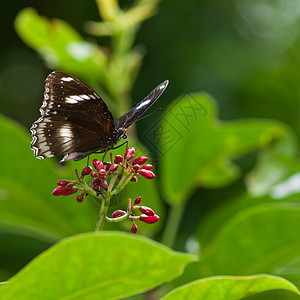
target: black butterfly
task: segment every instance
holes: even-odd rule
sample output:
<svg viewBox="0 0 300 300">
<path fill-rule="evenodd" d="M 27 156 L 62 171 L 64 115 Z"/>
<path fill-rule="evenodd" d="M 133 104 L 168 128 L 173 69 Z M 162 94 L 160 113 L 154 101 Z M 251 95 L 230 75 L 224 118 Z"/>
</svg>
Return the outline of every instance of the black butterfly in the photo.
<svg viewBox="0 0 300 300">
<path fill-rule="evenodd" d="M 122 138 L 126 138 L 126 134 L 127 128 L 145 113 L 164 91 L 168 84 L 167 80 L 162 83 L 153 90 L 149 95 L 136 105 L 129 111 L 114 121 L 111 113 L 102 98 L 90 87 L 75 77 L 65 73 L 54 71 L 46 78 L 45 85 L 44 99 L 40 110 L 41 116 L 38 120 L 34 122 L 30 130 L 32 135 L 31 148 L 37 158 L 42 159 L 60 155 L 64 155 L 62 161 L 73 160 L 75 161 L 80 160 L 97 151 L 106 152 L 114 147 Z"/>
</svg>

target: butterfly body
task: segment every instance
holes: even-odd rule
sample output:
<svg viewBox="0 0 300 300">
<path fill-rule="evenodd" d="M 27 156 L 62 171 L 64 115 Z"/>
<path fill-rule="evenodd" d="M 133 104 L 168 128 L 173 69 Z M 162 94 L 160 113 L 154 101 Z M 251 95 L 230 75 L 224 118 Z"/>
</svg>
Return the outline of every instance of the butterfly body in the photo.
<svg viewBox="0 0 300 300">
<path fill-rule="evenodd" d="M 97 151 L 104 152 L 114 148 L 117 143 L 126 135 L 127 128 L 139 118 L 159 97 L 168 85 L 168 81 L 166 81 L 153 90 L 148 96 L 128 112 L 116 120 L 114 120 L 112 114 L 103 100 L 94 90 L 74 76 L 61 72 L 54 71 L 46 78 L 45 85 L 44 99 L 40 109 L 41 117 L 33 123 L 31 129 L 32 138 L 31 147 L 36 157 L 40 159 L 56 156 L 65 155 L 62 161 L 71 160 L 80 160 L 89 155 Z"/>
</svg>

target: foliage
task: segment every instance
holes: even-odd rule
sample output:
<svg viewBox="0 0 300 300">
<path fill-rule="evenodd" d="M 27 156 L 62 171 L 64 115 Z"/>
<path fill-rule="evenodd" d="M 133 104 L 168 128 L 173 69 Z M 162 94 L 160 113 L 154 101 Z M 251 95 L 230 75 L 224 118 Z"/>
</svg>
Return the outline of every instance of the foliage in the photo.
<svg viewBox="0 0 300 300">
<path fill-rule="evenodd" d="M 280 289 L 288 290 L 284 294 L 289 300 L 299 296 L 299 227 L 299 178 L 298 143 L 292 130 L 283 123 L 268 119 L 247 119 L 232 121 L 219 121 L 217 107 L 212 97 L 204 93 L 197 92 L 183 95 L 173 101 L 165 111 L 162 120 L 153 124 L 145 137 L 153 145 L 158 142 L 159 165 L 155 172 L 159 176 L 154 180 L 144 180 L 128 186 L 127 194 L 143 197 L 146 205 L 152 207 L 162 217 L 157 224 L 138 230 L 153 239 L 116 232 L 110 232 L 105 229 L 125 229 L 115 224 L 105 224 L 104 231 L 97 235 L 85 232 L 93 230 L 98 210 L 97 206 L 88 198 L 79 204 L 73 199 L 51 196 L 54 185 L 62 177 L 70 179 L 74 169 L 84 169 L 85 161 L 59 166 L 52 160 L 36 160 L 29 148 L 30 138 L 22 127 L 4 116 L 0 117 L 0 133 L 2 144 L 0 151 L 0 235 L 12 242 L 1 247 L 0 254 L 1 260 L 10 262 L 19 256 L 19 249 L 26 246 L 26 253 L 14 264 L 2 264 L 0 273 L 2 280 L 9 280 L 0 287 L 1 298 L 46 299 L 69 297 L 114 299 L 135 295 L 157 287 L 158 297 L 177 299 L 193 294 L 198 299 L 236 299 L 257 293 Z M 56 19 L 51 21 L 38 15 L 34 9 L 28 8 L 19 13 L 15 22 L 16 30 L 25 42 L 39 53 L 50 68 L 58 68 L 78 76 L 94 87 L 103 86 L 113 101 L 110 106 L 119 114 L 129 108 L 131 89 L 141 64 L 143 53 L 139 48 L 133 47 L 135 35 L 140 23 L 154 14 L 159 1 L 140 0 L 127 10 L 120 9 L 116 1 L 97 0 L 102 22 L 88 22 L 87 28 L 89 33 L 99 37 L 110 37 L 111 49 L 86 40 L 66 22 Z M 203 196 L 208 189 L 217 191 L 214 207 L 203 216 L 198 208 L 206 200 Z M 223 204 L 222 191 L 232 188 L 234 183 L 245 179 L 245 184 L 238 195 Z M 258 158 L 256 166 L 246 173 L 239 165 L 239 159 L 257 152 Z M 147 149 L 141 143 L 131 140 L 129 144 L 148 156 Z M 175 252 L 164 245 L 189 250 L 197 255 Z M 125 205 L 117 198 L 111 205 L 111 211 Z M 181 233 L 190 223 L 194 226 L 187 231 L 188 236 Z M 194 218 L 187 218 L 186 211 L 193 210 Z M 164 217 L 164 207 L 168 207 L 168 216 Z M 23 268 L 33 258 L 32 262 Z"/>
<path fill-rule="evenodd" d="M 49 249 L 33 261 L 10 281 L 0 287 L 1 299 L 10 299 L 14 298 L 23 299 L 60 299 L 64 297 L 86 299 L 114 299 L 144 291 L 172 279 L 181 274 L 184 266 L 195 259 L 194 255 L 178 253 L 159 244 L 142 237 L 135 237 L 120 233 L 106 232 L 100 235 L 90 234 L 84 234 L 65 239 Z M 149 259 L 142 259 L 145 255 Z"/>
</svg>

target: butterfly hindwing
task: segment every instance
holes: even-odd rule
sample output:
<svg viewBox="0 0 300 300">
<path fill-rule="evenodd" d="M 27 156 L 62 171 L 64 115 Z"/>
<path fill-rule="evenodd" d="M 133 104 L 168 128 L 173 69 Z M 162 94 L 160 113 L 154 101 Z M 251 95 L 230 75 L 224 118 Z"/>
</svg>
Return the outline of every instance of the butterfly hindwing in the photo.
<svg viewBox="0 0 300 300">
<path fill-rule="evenodd" d="M 77 78 L 62 72 L 55 71 L 48 76 L 45 82 L 45 90 L 43 103 L 40 109 L 41 117 L 31 126 L 32 139 L 31 148 L 33 149 L 36 157 L 41 158 L 51 157 L 73 152 L 87 152 L 107 147 L 106 141 L 114 129 L 114 121 L 110 111 L 101 97 L 91 88 Z"/>
</svg>

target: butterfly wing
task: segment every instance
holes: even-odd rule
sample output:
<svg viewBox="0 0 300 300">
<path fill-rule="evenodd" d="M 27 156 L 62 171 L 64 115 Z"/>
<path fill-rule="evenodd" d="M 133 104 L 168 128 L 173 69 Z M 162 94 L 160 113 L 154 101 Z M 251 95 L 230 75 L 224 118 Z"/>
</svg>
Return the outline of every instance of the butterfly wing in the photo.
<svg viewBox="0 0 300 300">
<path fill-rule="evenodd" d="M 164 91 L 168 85 L 168 80 L 166 80 L 155 88 L 152 92 L 139 103 L 136 105 L 129 111 L 123 115 L 115 121 L 115 129 L 122 128 L 126 129 L 127 128 L 133 123 L 141 117 L 156 101 L 161 95 Z"/>
<path fill-rule="evenodd" d="M 54 71 L 46 78 L 45 85 L 44 99 L 40 110 L 41 116 L 38 120 L 34 122 L 31 128 L 32 138 L 31 147 L 34 151 L 35 156 L 40 159 L 73 153 L 87 153 L 87 155 L 101 149 L 106 149 L 108 138 L 114 129 L 114 121 L 110 111 L 101 97 L 92 89 L 87 85 L 75 77 L 65 73 Z"/>
</svg>

